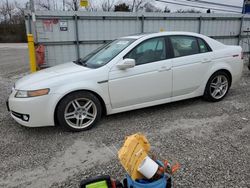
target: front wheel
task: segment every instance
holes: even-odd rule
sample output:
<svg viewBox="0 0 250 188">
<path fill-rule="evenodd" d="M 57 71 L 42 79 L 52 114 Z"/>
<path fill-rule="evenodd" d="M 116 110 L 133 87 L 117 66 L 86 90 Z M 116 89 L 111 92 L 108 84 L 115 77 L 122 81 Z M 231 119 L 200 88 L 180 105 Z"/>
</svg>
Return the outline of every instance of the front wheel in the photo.
<svg viewBox="0 0 250 188">
<path fill-rule="evenodd" d="M 210 78 L 207 83 L 204 94 L 204 98 L 209 101 L 216 102 L 221 100 L 225 97 L 228 92 L 230 86 L 230 82 L 228 74 L 222 71 L 217 71 L 219 72 L 214 73 Z"/>
<path fill-rule="evenodd" d="M 81 91 L 79 92 L 75 92 L 68 95 L 61 100 L 58 106 L 56 113 L 59 124 L 68 129 L 74 131 L 82 131 L 87 130 L 93 127 L 93 126 L 101 117 L 102 110 L 100 101 L 98 99 L 95 95 L 89 92 Z"/>
</svg>

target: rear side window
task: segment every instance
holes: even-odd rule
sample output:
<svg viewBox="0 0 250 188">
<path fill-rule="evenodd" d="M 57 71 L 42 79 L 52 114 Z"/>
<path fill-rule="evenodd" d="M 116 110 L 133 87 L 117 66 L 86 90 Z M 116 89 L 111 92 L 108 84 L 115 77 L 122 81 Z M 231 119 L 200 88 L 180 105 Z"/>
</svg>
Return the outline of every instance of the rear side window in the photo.
<svg viewBox="0 0 250 188">
<path fill-rule="evenodd" d="M 196 38 L 191 36 L 170 36 L 170 40 L 172 44 L 174 55 L 176 57 L 180 57 L 189 55 L 198 54 L 199 52 L 199 48 L 198 43 Z"/>
<path fill-rule="evenodd" d="M 179 57 L 191 55 L 201 53 L 211 52 L 211 49 L 205 41 L 199 38 L 194 37 L 190 36 L 171 36 L 169 37 L 172 45 L 174 56 L 175 57 Z"/>
<path fill-rule="evenodd" d="M 205 53 L 210 51 L 210 50 L 207 45 L 202 39 L 198 38 L 198 42 L 200 50 L 200 53 Z"/>
</svg>

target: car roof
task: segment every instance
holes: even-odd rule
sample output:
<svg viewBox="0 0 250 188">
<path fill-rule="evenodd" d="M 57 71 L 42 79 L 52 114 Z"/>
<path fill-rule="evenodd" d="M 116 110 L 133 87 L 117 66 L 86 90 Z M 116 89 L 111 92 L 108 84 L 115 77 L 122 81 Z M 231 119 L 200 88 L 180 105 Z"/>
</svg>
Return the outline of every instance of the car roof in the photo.
<svg viewBox="0 0 250 188">
<path fill-rule="evenodd" d="M 147 33 L 141 33 L 137 34 L 124 37 L 121 38 L 123 38 L 138 39 L 144 37 L 153 37 L 171 35 L 183 35 L 194 36 L 204 38 L 204 35 L 199 34 L 197 33 L 191 32 L 175 31 L 171 31 L 167 32 L 163 32 Z"/>
<path fill-rule="evenodd" d="M 153 34 L 151 33 L 137 33 L 139 34 L 128 35 L 130 36 L 120 37 L 124 39 L 124 38 L 137 39 L 138 39 L 144 36 L 148 36 L 149 34 Z"/>
<path fill-rule="evenodd" d="M 192 32 L 174 31 L 168 31 L 170 32 L 166 32 L 148 33 L 143 33 L 129 36 L 120 38 L 123 39 L 136 39 L 134 40 L 142 39 L 142 40 L 151 38 L 156 37 L 164 36 L 179 35 L 192 36 L 201 38 L 205 40 L 212 49 L 213 50 L 221 49 L 225 47 L 226 46 L 222 43 L 218 41 L 204 35 Z"/>
</svg>

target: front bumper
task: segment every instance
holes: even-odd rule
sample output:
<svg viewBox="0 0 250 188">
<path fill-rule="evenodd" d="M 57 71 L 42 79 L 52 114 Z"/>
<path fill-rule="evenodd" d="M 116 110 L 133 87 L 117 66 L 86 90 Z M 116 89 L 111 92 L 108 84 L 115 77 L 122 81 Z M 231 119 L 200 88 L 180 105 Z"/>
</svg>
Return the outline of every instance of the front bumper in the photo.
<svg viewBox="0 0 250 188">
<path fill-rule="evenodd" d="M 20 124 L 27 127 L 36 127 L 49 126 L 53 126 L 54 124 L 54 111 L 56 104 L 54 101 L 56 101 L 56 96 L 52 94 L 42 96 L 38 97 L 22 98 L 15 98 L 16 91 L 13 91 L 10 96 L 6 104 L 7 104 L 7 109 L 9 106 L 9 108 L 12 118 Z"/>
</svg>

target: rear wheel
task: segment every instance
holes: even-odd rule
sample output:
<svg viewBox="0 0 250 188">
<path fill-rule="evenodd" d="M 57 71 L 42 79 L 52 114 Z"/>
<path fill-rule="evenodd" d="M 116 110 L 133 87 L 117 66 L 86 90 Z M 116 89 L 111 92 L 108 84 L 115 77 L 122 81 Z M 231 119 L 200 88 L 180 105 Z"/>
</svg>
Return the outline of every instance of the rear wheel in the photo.
<svg viewBox="0 0 250 188">
<path fill-rule="evenodd" d="M 216 102 L 222 100 L 226 95 L 227 94 L 230 87 L 230 81 L 229 77 L 227 73 L 223 71 L 219 71 L 215 73 L 210 77 L 210 78 L 207 83 L 204 95 L 204 98 L 209 101 Z"/>
<path fill-rule="evenodd" d="M 57 108 L 57 112 L 56 113 L 59 124 L 68 129 L 74 131 L 83 131 L 92 128 L 95 123 L 100 120 L 102 111 L 101 104 L 97 97 L 93 94 L 89 92 L 82 91 L 80 92 L 76 92 L 68 95 L 61 100 Z"/>
</svg>

